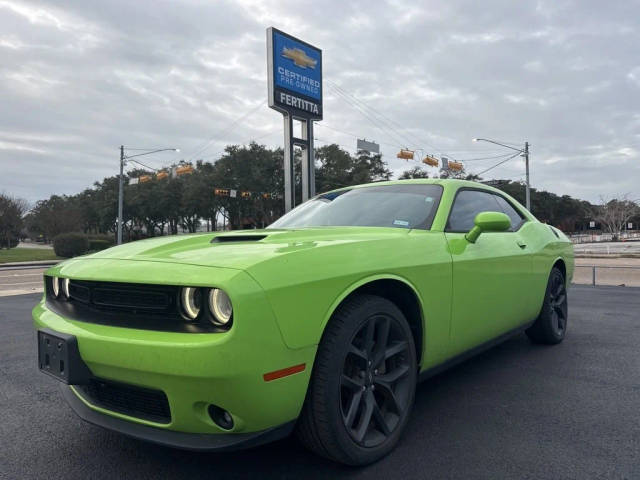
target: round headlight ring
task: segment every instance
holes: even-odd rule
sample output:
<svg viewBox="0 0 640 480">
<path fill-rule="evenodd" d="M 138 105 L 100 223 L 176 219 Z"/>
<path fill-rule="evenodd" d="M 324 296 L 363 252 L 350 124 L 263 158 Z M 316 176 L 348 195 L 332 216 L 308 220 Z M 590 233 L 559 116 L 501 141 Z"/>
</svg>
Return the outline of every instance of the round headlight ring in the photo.
<svg viewBox="0 0 640 480">
<path fill-rule="evenodd" d="M 194 287 L 184 287 L 181 292 L 181 304 L 183 313 L 186 318 L 191 321 L 196 319 L 199 315 L 201 310 L 201 294 L 199 289 Z"/>
<path fill-rule="evenodd" d="M 213 316 L 213 323 L 220 326 L 227 326 L 231 319 L 233 314 L 233 309 L 231 301 L 228 295 L 222 290 L 214 287 L 209 293 L 209 304 L 210 310 Z"/>
<path fill-rule="evenodd" d="M 59 296 L 60 292 L 60 281 L 58 277 L 54 276 L 52 278 L 51 276 L 52 290 L 53 296 L 57 298 Z"/>
<path fill-rule="evenodd" d="M 69 291 L 69 284 L 70 280 L 68 278 L 64 278 L 63 280 L 62 278 L 62 291 L 66 299 L 67 297 L 67 300 L 70 296 Z"/>
</svg>

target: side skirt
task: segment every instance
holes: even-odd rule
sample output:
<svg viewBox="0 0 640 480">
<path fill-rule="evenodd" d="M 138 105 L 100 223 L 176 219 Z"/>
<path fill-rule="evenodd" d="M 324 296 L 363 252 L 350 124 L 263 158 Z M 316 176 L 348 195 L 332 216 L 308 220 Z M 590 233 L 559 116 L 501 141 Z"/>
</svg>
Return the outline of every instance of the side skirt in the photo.
<svg viewBox="0 0 640 480">
<path fill-rule="evenodd" d="M 527 329 L 532 326 L 536 319 L 507 332 L 495 338 L 477 346 L 450 359 L 442 363 L 421 372 L 418 377 L 418 382 L 424 381 L 436 375 L 485 351 L 501 343 L 518 334 L 523 332 Z"/>
</svg>

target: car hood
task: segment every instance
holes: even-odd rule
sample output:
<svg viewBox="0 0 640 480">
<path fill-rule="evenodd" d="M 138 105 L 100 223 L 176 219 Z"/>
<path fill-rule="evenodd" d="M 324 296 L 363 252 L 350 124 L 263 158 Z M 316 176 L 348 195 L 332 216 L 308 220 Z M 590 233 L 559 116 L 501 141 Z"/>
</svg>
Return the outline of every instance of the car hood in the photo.
<svg viewBox="0 0 640 480">
<path fill-rule="evenodd" d="M 239 269 L 245 270 L 257 264 L 274 258 L 312 249 L 324 249 L 351 244 L 361 244 L 383 240 L 389 240 L 406 236 L 410 230 L 398 228 L 356 227 L 314 227 L 310 228 L 281 230 L 269 229 L 196 234 L 158 237 L 130 243 L 112 248 L 83 257 L 85 259 L 110 259 L 161 262 Z"/>
</svg>

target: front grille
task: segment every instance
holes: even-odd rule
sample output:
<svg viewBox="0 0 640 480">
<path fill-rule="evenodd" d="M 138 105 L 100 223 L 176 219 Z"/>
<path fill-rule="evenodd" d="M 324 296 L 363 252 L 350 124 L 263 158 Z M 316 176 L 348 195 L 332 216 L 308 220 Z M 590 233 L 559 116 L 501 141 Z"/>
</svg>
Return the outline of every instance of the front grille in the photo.
<svg viewBox="0 0 640 480">
<path fill-rule="evenodd" d="M 90 305 L 95 308 L 105 310 L 114 310 L 133 313 L 171 313 L 176 312 L 178 289 L 172 286 L 156 285 L 131 284 L 111 282 L 97 282 L 74 280 L 69 281 L 69 291 L 71 300 Z"/>
<path fill-rule="evenodd" d="M 52 292 L 52 277 L 45 276 L 47 307 L 68 319 L 119 327 L 172 332 L 197 333 L 222 332 L 229 329 L 212 324 L 210 315 L 206 307 L 196 321 L 186 321 L 182 316 L 179 297 L 181 286 L 88 281 L 71 279 L 69 283 L 69 299 L 60 294 L 56 299 Z"/>
<path fill-rule="evenodd" d="M 159 423 L 166 424 L 171 423 L 171 415 L 168 400 L 166 395 L 163 391 L 146 388 L 100 379 L 92 379 L 88 384 L 76 386 L 79 391 L 92 405 L 129 416 Z"/>
<path fill-rule="evenodd" d="M 171 305 L 171 296 L 168 292 L 154 291 L 131 290 L 111 288 L 93 288 L 92 302 L 96 305 L 104 307 L 126 308 L 150 310 L 167 310 Z"/>
</svg>

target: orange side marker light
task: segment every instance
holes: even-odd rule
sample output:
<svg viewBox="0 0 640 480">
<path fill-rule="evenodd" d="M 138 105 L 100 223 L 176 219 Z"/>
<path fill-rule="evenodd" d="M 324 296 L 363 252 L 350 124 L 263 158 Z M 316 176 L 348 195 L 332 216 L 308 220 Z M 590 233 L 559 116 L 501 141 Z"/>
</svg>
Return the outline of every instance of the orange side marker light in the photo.
<svg viewBox="0 0 640 480">
<path fill-rule="evenodd" d="M 264 374 L 263 377 L 264 381 L 267 382 L 281 378 L 301 372 L 305 370 L 306 364 L 301 364 L 289 367 Z"/>
</svg>

